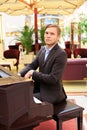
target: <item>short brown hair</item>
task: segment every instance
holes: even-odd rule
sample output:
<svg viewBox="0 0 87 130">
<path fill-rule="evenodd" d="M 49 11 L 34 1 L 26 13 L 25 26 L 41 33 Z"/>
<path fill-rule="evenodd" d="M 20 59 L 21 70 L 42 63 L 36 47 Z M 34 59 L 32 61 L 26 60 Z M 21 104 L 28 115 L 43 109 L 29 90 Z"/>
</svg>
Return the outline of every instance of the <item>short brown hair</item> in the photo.
<svg viewBox="0 0 87 130">
<path fill-rule="evenodd" d="M 49 24 L 45 27 L 45 31 L 47 28 L 53 27 L 57 29 L 57 32 L 59 36 L 61 34 L 61 30 L 59 26 L 55 24 Z"/>
</svg>

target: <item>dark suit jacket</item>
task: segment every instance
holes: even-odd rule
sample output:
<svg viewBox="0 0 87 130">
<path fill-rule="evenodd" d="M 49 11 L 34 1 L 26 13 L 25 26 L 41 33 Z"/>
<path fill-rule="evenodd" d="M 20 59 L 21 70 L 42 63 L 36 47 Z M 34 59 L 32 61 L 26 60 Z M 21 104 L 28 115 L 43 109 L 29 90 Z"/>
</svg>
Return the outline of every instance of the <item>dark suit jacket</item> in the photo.
<svg viewBox="0 0 87 130">
<path fill-rule="evenodd" d="M 28 71 L 32 69 L 36 70 L 39 66 L 39 72 L 35 71 L 34 72 L 32 78 L 33 80 L 39 84 L 40 88 L 40 96 L 42 101 L 46 101 L 54 104 L 57 103 L 58 103 L 64 100 L 65 98 L 66 100 L 66 95 L 64 89 L 63 90 L 62 77 L 63 73 L 67 60 L 66 52 L 62 49 L 60 48 L 58 44 L 56 44 L 52 49 L 49 54 L 45 62 L 44 63 L 45 52 L 45 48 L 43 47 L 39 52 L 37 56 L 33 62 L 25 67 L 21 72 L 20 72 L 23 77 L 26 73 Z"/>
</svg>

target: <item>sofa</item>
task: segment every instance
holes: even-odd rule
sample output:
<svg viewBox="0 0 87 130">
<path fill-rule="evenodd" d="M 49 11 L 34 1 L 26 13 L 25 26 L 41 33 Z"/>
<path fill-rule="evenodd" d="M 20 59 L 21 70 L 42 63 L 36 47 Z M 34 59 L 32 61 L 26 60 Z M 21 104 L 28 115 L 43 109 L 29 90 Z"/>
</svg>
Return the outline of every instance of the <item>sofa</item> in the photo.
<svg viewBox="0 0 87 130">
<path fill-rule="evenodd" d="M 75 50 L 74 48 L 73 55 L 74 53 L 74 58 L 78 57 L 78 55 L 82 58 L 87 58 L 87 49 L 85 48 L 76 48 Z"/>
<path fill-rule="evenodd" d="M 68 58 L 66 67 L 64 71 L 62 79 L 65 80 L 84 80 L 82 79 L 86 78 L 87 72 L 87 67 L 86 66 L 87 62 L 87 58 L 73 58 L 75 59 Z"/>
<path fill-rule="evenodd" d="M 73 57 L 75 58 L 79 57 L 83 58 L 87 58 L 87 48 L 75 48 L 73 51 Z M 72 51 L 70 50 L 72 49 L 67 48 L 63 49 L 66 51 L 68 59 L 69 58 L 71 58 Z"/>
</svg>

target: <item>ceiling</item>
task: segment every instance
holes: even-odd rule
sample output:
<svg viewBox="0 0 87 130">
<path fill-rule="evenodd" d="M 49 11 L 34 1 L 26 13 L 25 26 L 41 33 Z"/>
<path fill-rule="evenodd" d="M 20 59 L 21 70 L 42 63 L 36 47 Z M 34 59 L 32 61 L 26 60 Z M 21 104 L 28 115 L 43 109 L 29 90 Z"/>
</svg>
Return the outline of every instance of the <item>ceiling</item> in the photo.
<svg viewBox="0 0 87 130">
<path fill-rule="evenodd" d="M 25 15 L 32 14 L 34 13 L 33 8 L 37 8 L 39 14 L 49 14 L 64 15 L 68 15 L 73 13 L 75 9 L 80 7 L 86 0 L 41 0 L 40 2 L 33 4 L 29 5 L 25 3 L 27 2 L 23 3 L 22 1 L 24 0 L 0 0 L 0 12 L 4 12 L 10 15 L 22 15 L 20 14 Z"/>
</svg>

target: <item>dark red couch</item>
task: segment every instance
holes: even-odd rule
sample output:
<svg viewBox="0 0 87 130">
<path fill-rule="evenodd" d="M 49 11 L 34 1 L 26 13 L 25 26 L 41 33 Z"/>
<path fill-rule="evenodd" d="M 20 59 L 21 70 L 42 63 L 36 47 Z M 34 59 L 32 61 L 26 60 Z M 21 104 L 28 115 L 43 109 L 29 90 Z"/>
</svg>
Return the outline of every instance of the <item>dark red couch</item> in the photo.
<svg viewBox="0 0 87 130">
<path fill-rule="evenodd" d="M 82 59 L 83 58 L 87 58 L 87 49 L 85 48 L 76 48 L 73 52 L 75 58 L 79 56 L 77 55 L 80 55 Z"/>
<path fill-rule="evenodd" d="M 74 48 L 73 55 L 75 59 L 76 57 L 77 59 L 78 55 L 82 58 L 87 58 L 87 48 L 76 48 L 75 50 Z M 72 51 L 70 50 L 72 49 L 67 48 L 63 49 L 66 51 L 68 59 L 69 58 L 71 58 Z"/>
<path fill-rule="evenodd" d="M 67 65 L 65 69 L 63 74 L 63 78 L 61 79 L 66 80 L 81 80 L 86 77 L 87 73 L 87 67 L 86 66 L 87 62 L 87 58 L 77 58 L 73 59 L 68 59 L 67 61 Z"/>
</svg>

